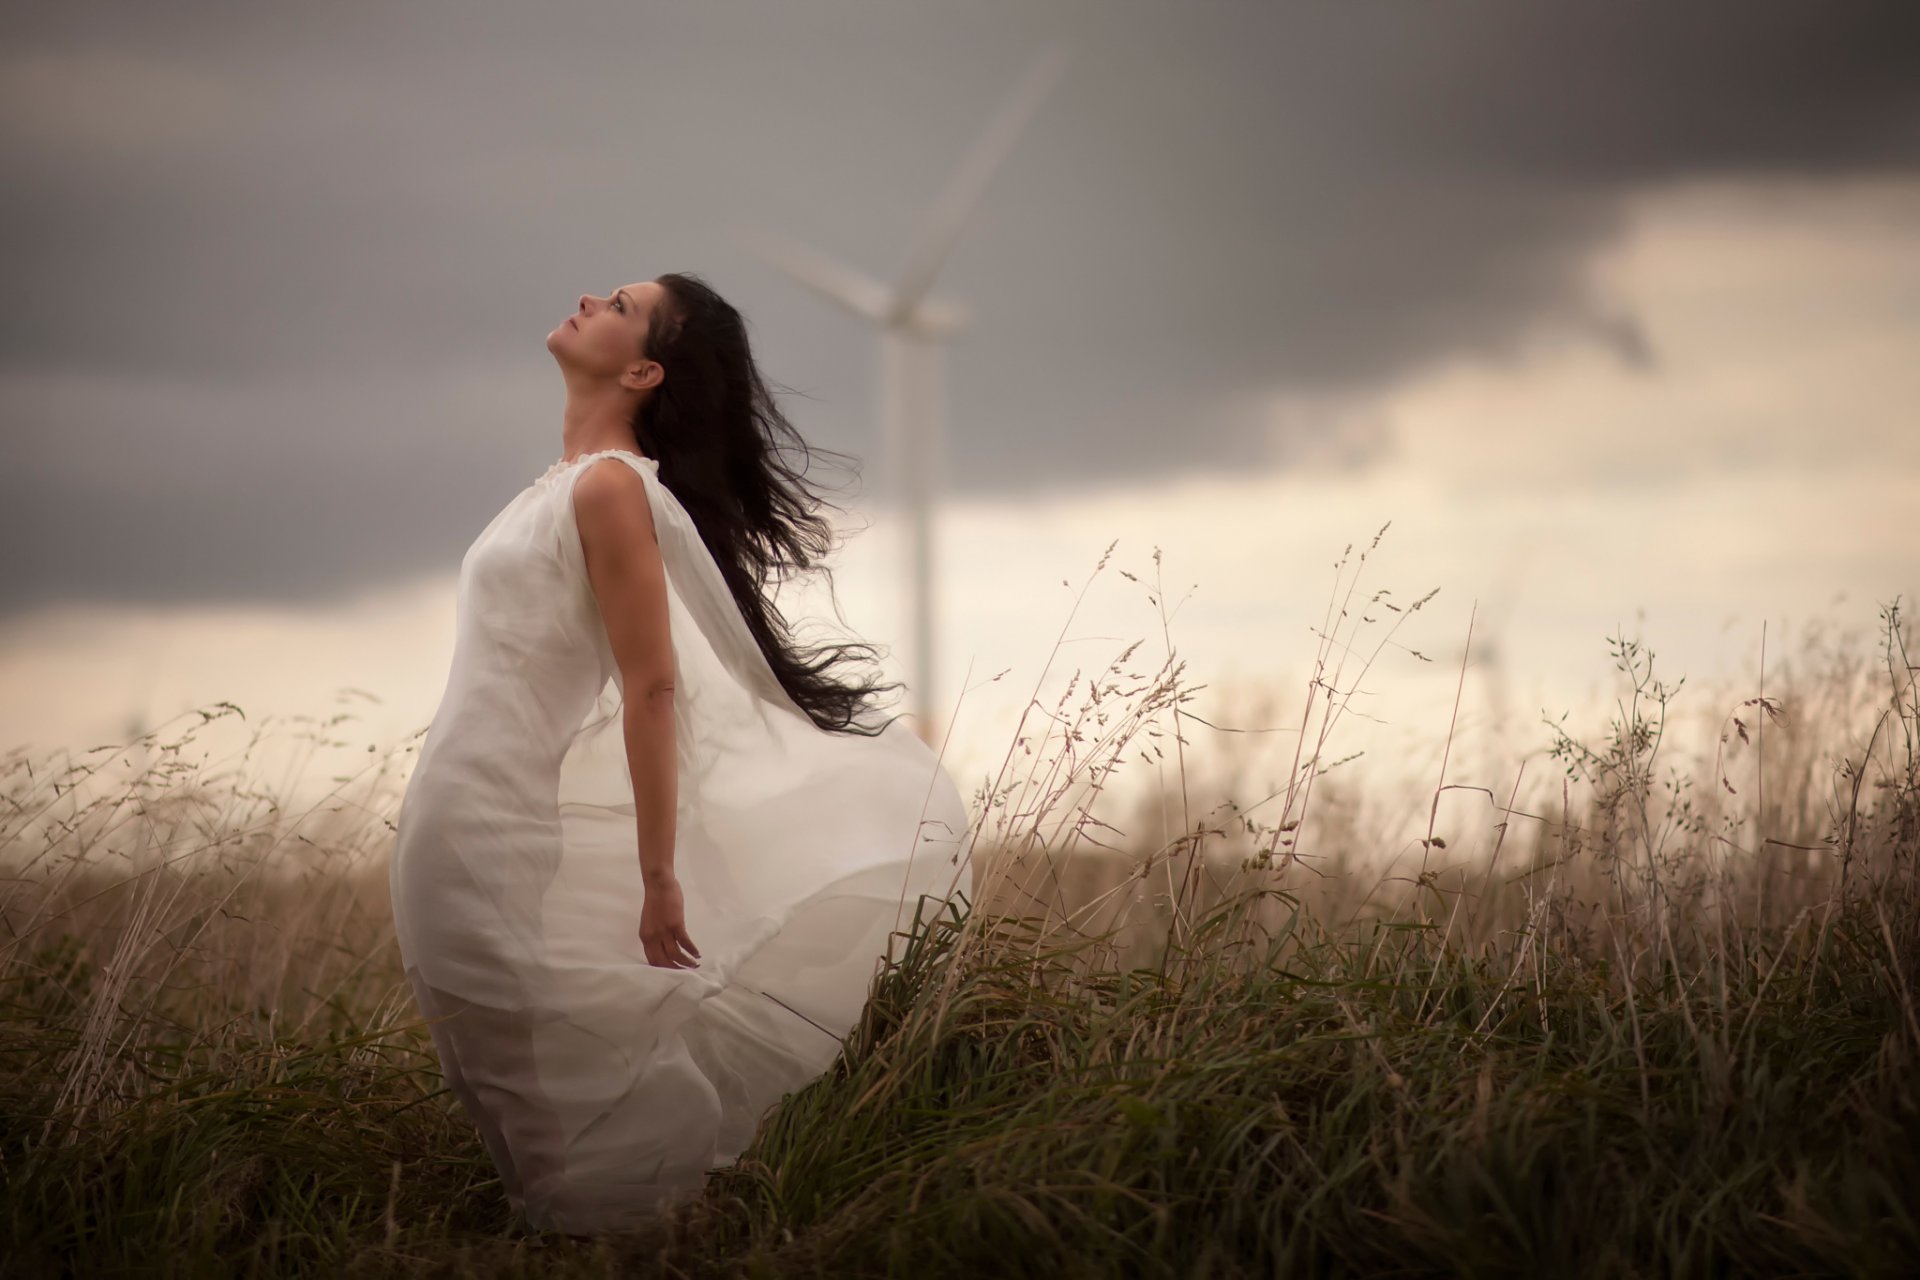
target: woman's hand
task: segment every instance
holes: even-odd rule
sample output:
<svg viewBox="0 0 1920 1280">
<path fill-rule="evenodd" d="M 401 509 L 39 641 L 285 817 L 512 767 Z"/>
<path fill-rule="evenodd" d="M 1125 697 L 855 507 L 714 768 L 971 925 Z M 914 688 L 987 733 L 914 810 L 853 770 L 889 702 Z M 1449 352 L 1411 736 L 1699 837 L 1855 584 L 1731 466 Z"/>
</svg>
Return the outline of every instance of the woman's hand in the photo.
<svg viewBox="0 0 1920 1280">
<path fill-rule="evenodd" d="M 700 953 L 688 935 L 684 923 L 684 899 L 677 879 L 646 882 L 639 933 L 648 962 L 656 967 L 683 968 L 696 967 Z"/>
</svg>

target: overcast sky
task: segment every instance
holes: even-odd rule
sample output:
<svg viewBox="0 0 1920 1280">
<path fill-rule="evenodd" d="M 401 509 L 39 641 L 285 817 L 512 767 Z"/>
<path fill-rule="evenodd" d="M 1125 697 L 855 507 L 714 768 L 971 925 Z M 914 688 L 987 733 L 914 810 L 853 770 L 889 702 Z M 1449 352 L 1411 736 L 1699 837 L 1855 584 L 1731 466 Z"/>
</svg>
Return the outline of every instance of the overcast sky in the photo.
<svg viewBox="0 0 1920 1280">
<path fill-rule="evenodd" d="M 950 486 L 958 494 L 1057 493 L 1144 475 L 1224 473 L 1285 462 L 1259 394 L 1361 391 L 1464 352 L 1497 353 L 1545 327 L 1568 328 L 1657 377 L 1660 359 L 1627 307 L 1589 292 L 1583 266 L 1619 232 L 1624 197 L 1694 175 L 1900 173 L 1920 167 L 1920 8 L 1908 3 L 1095 3 L 870 3 L 462 4 L 190 5 L 13 3 L 0 18 L 0 164 L 7 176 L 0 384 L 7 448 L 0 498 L 0 610 L 69 596 L 158 600 L 307 599 L 446 564 L 504 499 L 557 455 L 561 389 L 542 340 L 580 294 L 675 269 L 699 270 L 750 316 L 768 373 L 799 392 L 792 413 L 815 441 L 878 461 L 872 414 L 873 337 L 737 247 L 726 228 L 758 221 L 886 274 L 956 158 L 1042 46 L 1065 37 L 1081 50 L 995 183 L 937 287 L 978 316 L 951 354 Z M 1340 420 L 1302 415 L 1289 431 L 1307 446 Z"/>
<path fill-rule="evenodd" d="M 174 655 L 246 633 L 263 653 L 345 617 L 374 652 L 421 652 L 402 701 L 412 710 L 438 692 L 452 570 L 484 522 L 558 455 L 562 389 L 543 340 L 583 293 L 677 269 L 699 271 L 748 315 L 762 364 L 810 440 L 862 456 L 875 486 L 874 336 L 741 248 L 729 228 L 762 224 L 886 276 L 965 147 L 1042 50 L 1064 40 L 1076 55 L 994 182 L 934 290 L 976 316 L 951 349 L 944 600 L 951 693 L 1011 562 L 1051 582 L 1122 529 L 1150 544 L 1162 519 L 1196 538 L 1187 568 L 1221 600 L 1258 596 L 1235 549 L 1289 545 L 1317 572 L 1340 543 L 1395 515 L 1428 569 L 1464 612 L 1474 591 L 1567 582 L 1619 561 L 1596 618 L 1694 594 L 1703 619 L 1758 582 L 1808 601 L 1821 586 L 1905 589 L 1915 561 L 1886 507 L 1914 477 L 1911 354 L 1920 331 L 1920 7 L 1911 3 L 1623 0 L 1560 4 L 807 0 L 803 3 L 15 4 L 0 10 L 0 144 L 7 299 L 0 326 L 0 680 L 27 726 L 64 726 L 83 635 L 135 647 L 133 617 L 195 619 Z M 1781 518 L 1722 503 L 1729 476 L 1787 485 L 1840 452 L 1874 459 L 1878 499 L 1836 506 L 1790 574 L 1761 533 Z M 1277 615 L 1251 603 L 1199 621 L 1243 654 Z M 1624 503 L 1645 526 L 1625 544 L 1600 532 Z M 376 622 L 346 611 L 383 590 L 396 604 Z M 1684 572 L 1661 555 L 1694 547 Z"/>
</svg>

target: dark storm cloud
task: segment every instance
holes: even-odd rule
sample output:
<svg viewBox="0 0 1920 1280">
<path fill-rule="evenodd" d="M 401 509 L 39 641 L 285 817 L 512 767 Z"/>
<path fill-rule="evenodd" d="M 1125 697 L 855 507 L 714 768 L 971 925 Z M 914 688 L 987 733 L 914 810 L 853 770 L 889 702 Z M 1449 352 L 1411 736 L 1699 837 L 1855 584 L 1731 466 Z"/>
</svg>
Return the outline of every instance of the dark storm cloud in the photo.
<svg viewBox="0 0 1920 1280">
<path fill-rule="evenodd" d="M 699 270 L 748 312 L 768 372 L 806 395 L 790 407 L 812 439 L 871 458 L 872 338 L 734 246 L 729 223 L 768 224 L 882 275 L 898 263 L 922 206 L 1042 42 L 1076 38 L 1083 49 L 996 181 L 936 289 L 979 317 L 951 352 L 948 476 L 955 490 L 1006 492 L 1276 462 L 1263 396 L 1337 397 L 1463 352 L 1497 353 L 1539 326 L 1572 326 L 1636 366 L 1658 368 L 1631 316 L 1584 292 L 1581 266 L 1618 228 L 1623 196 L 1693 176 L 1912 173 L 1920 163 L 1920 7 L 1908 3 L 1262 4 L 872 3 L 790 5 L 329 5 L 282 13 L 251 6 L 10 5 L 0 19 L 0 163 L 6 170 L 0 355 L 6 458 L 0 477 L 0 609 L 60 594 L 307 597 L 453 561 L 486 515 L 558 453 L 559 384 L 541 342 L 582 292 L 673 269 Z"/>
</svg>

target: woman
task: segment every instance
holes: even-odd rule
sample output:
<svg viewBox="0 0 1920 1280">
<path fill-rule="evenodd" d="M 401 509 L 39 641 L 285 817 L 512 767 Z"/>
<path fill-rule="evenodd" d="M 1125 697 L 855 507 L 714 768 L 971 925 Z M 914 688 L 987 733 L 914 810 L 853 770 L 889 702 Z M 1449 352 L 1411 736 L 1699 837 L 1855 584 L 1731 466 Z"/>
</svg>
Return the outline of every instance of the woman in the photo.
<svg viewBox="0 0 1920 1280">
<path fill-rule="evenodd" d="M 584 1235 L 622 1226 L 700 1190 L 706 1169 L 735 1159 L 770 1106 L 832 1064 L 891 941 L 955 890 L 968 816 L 952 780 L 930 750 L 896 718 L 874 723 L 871 698 L 886 685 L 835 680 L 831 669 L 868 645 L 798 649 L 767 593 L 788 571 L 814 568 L 832 539 L 813 497 L 774 450 L 776 433 L 799 442 L 754 366 L 742 317 L 695 275 L 671 274 L 579 300 L 577 312 L 546 338 L 567 387 L 560 458 L 495 516 L 462 558 L 452 672 L 401 805 L 391 874 L 397 941 L 451 1088 L 480 1129 L 511 1202 L 533 1227 Z"/>
</svg>

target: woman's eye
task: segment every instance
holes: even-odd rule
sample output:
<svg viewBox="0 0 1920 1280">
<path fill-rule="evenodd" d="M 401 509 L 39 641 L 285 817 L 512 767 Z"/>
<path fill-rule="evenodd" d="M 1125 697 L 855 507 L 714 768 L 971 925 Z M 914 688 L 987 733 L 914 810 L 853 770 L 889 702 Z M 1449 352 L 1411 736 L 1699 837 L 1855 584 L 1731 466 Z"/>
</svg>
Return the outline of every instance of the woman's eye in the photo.
<svg viewBox="0 0 1920 1280">
<path fill-rule="evenodd" d="M 623 301 L 616 296 L 613 300 L 613 305 L 615 309 L 624 312 L 624 308 Z"/>
</svg>

